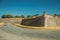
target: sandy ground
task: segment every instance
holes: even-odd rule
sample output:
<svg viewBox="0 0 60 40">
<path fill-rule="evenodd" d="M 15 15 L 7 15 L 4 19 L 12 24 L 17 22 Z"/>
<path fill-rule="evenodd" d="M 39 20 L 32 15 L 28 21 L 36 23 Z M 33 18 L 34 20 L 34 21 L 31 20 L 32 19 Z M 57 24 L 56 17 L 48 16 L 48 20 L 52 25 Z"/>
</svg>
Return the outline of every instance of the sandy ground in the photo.
<svg viewBox="0 0 60 40">
<path fill-rule="evenodd" d="M 0 40 L 60 40 L 60 30 L 38 30 L 34 29 L 36 30 L 31 29 L 21 28 L 18 27 L 9 23 L 5 23 L 1 28 L 0 26 Z"/>
<path fill-rule="evenodd" d="M 4 23 L 2 22 L 0 22 L 0 26 L 4 25 Z"/>
</svg>

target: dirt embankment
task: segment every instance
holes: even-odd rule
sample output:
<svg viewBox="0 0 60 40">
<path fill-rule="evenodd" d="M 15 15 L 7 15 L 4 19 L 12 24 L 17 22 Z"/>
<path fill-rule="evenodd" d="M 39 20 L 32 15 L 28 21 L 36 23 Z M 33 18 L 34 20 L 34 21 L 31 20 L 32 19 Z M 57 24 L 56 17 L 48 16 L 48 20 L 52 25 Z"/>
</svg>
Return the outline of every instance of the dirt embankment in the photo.
<svg viewBox="0 0 60 40">
<path fill-rule="evenodd" d="M 0 22 L 0 26 L 1 26 L 5 23 L 2 22 Z"/>
<path fill-rule="evenodd" d="M 30 26 L 26 26 L 15 23 L 14 25 L 15 25 L 21 28 L 26 28 L 33 29 L 44 30 L 60 30 L 60 27 L 38 27 Z"/>
</svg>

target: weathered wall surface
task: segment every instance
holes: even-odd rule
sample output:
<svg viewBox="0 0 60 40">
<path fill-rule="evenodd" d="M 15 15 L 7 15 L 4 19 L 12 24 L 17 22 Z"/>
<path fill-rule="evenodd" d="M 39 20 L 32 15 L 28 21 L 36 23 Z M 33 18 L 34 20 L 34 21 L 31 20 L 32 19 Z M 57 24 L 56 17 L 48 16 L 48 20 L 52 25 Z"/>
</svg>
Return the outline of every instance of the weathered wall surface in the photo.
<svg viewBox="0 0 60 40">
<path fill-rule="evenodd" d="M 24 18 L 2 18 L 4 19 L 0 19 L 0 22 L 7 22 L 16 23 L 20 23 L 21 25 L 21 23 L 23 19 Z"/>
<path fill-rule="evenodd" d="M 60 18 L 56 17 L 47 17 L 46 20 L 46 24 L 49 28 L 49 26 L 55 26 L 53 27 L 57 26 L 56 27 L 58 26 L 59 28 L 60 24 Z"/>
<path fill-rule="evenodd" d="M 45 21 L 44 17 L 41 16 L 39 17 L 28 19 L 23 19 L 21 24 L 24 25 L 35 26 L 44 26 L 44 19 Z"/>
<path fill-rule="evenodd" d="M 51 17 L 47 16 L 47 17 L 40 16 L 40 17 L 28 19 L 23 19 L 21 23 L 23 25 L 36 26 L 40 26 L 51 27 L 55 27 L 56 26 L 57 27 L 58 26 L 59 28 L 60 24 L 60 18 L 56 17 Z"/>
</svg>

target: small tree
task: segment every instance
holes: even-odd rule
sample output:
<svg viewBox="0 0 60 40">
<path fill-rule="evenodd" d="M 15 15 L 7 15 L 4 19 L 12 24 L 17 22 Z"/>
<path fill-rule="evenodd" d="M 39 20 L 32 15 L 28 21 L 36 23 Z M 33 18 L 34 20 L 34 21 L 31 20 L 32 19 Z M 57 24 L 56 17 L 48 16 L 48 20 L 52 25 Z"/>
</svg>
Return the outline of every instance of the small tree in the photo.
<svg viewBox="0 0 60 40">
<path fill-rule="evenodd" d="M 7 14 L 7 18 L 13 18 L 13 15 L 9 14 Z"/>
<path fill-rule="evenodd" d="M 2 15 L 1 18 L 7 18 L 7 15 Z"/>
<path fill-rule="evenodd" d="M 20 18 L 22 16 L 15 16 L 15 18 Z"/>
<path fill-rule="evenodd" d="M 60 14 L 57 16 L 60 17 Z"/>
<path fill-rule="evenodd" d="M 59 15 L 55 14 L 54 13 L 54 17 Z"/>
<path fill-rule="evenodd" d="M 35 14 L 34 16 L 39 16 L 39 14 Z"/>
<path fill-rule="evenodd" d="M 28 15 L 27 18 L 28 18 L 32 16 Z"/>
<path fill-rule="evenodd" d="M 23 18 L 25 18 L 25 16 L 23 15 L 20 16 Z"/>
<path fill-rule="evenodd" d="M 13 18 L 13 15 L 9 14 L 5 15 L 5 14 L 0 17 L 2 18 Z"/>
</svg>

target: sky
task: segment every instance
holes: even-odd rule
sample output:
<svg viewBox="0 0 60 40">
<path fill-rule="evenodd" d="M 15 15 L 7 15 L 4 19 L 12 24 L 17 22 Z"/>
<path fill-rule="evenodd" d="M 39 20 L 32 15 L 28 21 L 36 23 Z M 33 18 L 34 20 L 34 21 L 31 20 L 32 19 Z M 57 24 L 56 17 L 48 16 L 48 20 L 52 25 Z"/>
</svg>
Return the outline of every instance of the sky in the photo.
<svg viewBox="0 0 60 40">
<path fill-rule="evenodd" d="M 8 14 L 17 15 L 22 15 L 26 16 L 28 15 L 41 14 L 39 15 L 43 14 L 43 11 L 46 10 L 47 14 L 52 15 L 58 13 L 56 14 L 60 14 L 60 0 L 0 0 L 0 16 L 4 14 Z"/>
</svg>

